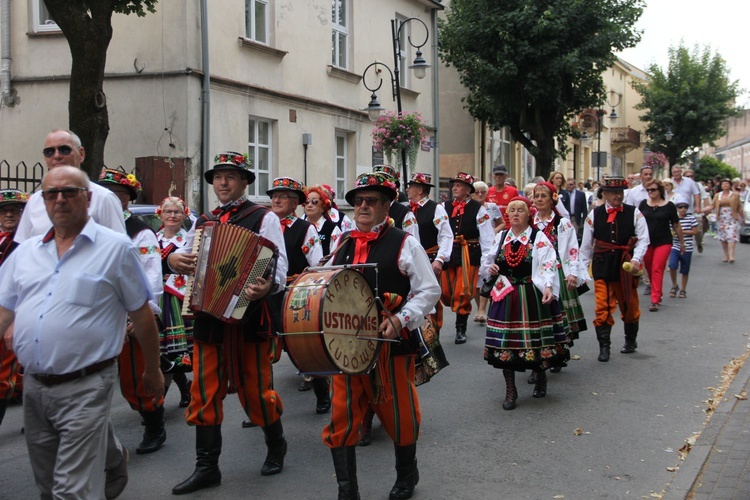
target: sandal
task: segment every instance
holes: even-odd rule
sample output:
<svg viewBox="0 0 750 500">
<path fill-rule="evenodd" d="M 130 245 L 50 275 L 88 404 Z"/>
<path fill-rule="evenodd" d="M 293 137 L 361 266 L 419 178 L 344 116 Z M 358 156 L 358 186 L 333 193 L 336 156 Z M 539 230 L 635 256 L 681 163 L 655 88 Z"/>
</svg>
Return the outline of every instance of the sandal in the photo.
<svg viewBox="0 0 750 500">
<path fill-rule="evenodd" d="M 685 290 L 681 290 L 679 293 L 679 298 L 686 298 L 686 292 Z"/>
<path fill-rule="evenodd" d="M 473 319 L 474 322 L 485 323 L 486 323 L 486 316 L 484 315 L 477 314 Z"/>
<path fill-rule="evenodd" d="M 649 306 L 649 311 L 658 311 L 659 309 L 658 304 L 654 303 L 651 303 L 650 308 Z"/>
<path fill-rule="evenodd" d="M 671 298 L 675 298 L 679 290 L 679 286 L 674 286 L 670 289 L 669 296 Z"/>
</svg>

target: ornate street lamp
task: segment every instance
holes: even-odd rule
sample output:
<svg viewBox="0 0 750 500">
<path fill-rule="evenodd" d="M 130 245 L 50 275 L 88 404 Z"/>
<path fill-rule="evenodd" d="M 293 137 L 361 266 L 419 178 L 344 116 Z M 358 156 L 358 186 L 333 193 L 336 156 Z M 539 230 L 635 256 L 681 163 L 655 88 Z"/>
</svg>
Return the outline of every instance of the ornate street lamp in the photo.
<svg viewBox="0 0 750 500">
<path fill-rule="evenodd" d="M 394 59 L 393 70 L 387 65 L 381 62 L 375 62 L 368 65 L 363 72 L 362 81 L 365 88 L 372 93 L 369 105 L 362 110 L 368 112 L 368 116 L 371 121 L 376 121 L 384 109 L 378 101 L 377 92 L 382 86 L 383 82 L 382 76 L 379 77 L 377 86 L 373 87 L 368 86 L 366 76 L 369 69 L 375 67 L 376 74 L 380 73 L 380 67 L 386 68 L 390 76 L 393 100 L 397 102 L 397 110 L 400 117 L 402 110 L 400 76 L 401 68 L 399 56 L 401 49 L 401 29 L 407 24 L 413 21 L 421 23 L 425 30 L 425 37 L 421 44 L 413 43 L 410 34 L 407 39 L 408 44 L 417 49 L 414 61 L 408 68 L 414 70 L 414 76 L 418 79 L 423 79 L 426 75 L 426 69 L 432 66 L 424 60 L 421 48 L 427 43 L 429 36 L 429 30 L 426 24 L 419 18 L 409 18 L 399 22 L 395 19 L 391 20 L 393 55 Z M 401 152 L 404 183 L 408 180 L 406 152 L 403 148 Z"/>
</svg>

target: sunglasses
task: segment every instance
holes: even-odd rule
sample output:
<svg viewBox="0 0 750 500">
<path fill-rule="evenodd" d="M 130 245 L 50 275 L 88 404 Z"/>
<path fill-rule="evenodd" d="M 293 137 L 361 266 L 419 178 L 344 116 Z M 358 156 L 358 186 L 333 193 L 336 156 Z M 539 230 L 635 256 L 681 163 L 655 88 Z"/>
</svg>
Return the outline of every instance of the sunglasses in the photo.
<svg viewBox="0 0 750 500">
<path fill-rule="evenodd" d="M 380 201 L 380 198 L 376 197 L 355 197 L 353 201 L 354 206 L 357 207 L 361 206 L 364 202 L 367 206 L 373 206 L 378 202 Z"/>
<path fill-rule="evenodd" d="M 66 187 L 68 188 L 53 189 L 43 190 L 42 193 L 43 199 L 47 201 L 54 201 L 58 199 L 58 195 L 62 194 L 63 198 L 68 199 L 74 198 L 81 191 L 87 191 L 87 188 L 83 187 Z"/>
<path fill-rule="evenodd" d="M 318 199 L 308 199 L 307 201 L 306 199 L 305 205 L 310 205 L 310 204 L 315 206 L 318 205 L 318 204 L 320 200 Z"/>
<path fill-rule="evenodd" d="M 658 191 L 658 188 L 647 188 L 646 191 L 649 192 L 649 193 Z"/>
<path fill-rule="evenodd" d="M 21 213 L 22 212 L 22 208 L 18 207 L 8 207 L 6 208 L 0 208 L 0 213 L 7 214 L 17 215 Z"/>
<path fill-rule="evenodd" d="M 685 209 L 689 208 L 689 205 L 676 205 L 676 208 L 681 209 Z"/>
<path fill-rule="evenodd" d="M 47 158 L 52 158 L 55 154 L 57 150 L 61 155 L 66 156 L 71 154 L 73 150 L 71 146 L 65 145 L 57 147 L 48 147 L 43 149 L 43 155 Z"/>
</svg>

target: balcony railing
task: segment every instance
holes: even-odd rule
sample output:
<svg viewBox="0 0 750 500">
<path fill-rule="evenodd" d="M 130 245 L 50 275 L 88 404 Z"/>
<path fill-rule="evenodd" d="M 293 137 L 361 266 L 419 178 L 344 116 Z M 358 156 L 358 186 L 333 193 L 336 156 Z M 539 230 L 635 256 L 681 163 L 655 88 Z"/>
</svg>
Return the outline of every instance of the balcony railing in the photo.
<svg viewBox="0 0 750 500">
<path fill-rule="evenodd" d="M 632 129 L 629 127 L 613 127 L 610 132 L 611 134 L 611 145 L 613 150 L 628 152 L 635 149 L 640 148 L 641 144 L 640 137 L 640 132 Z"/>
</svg>

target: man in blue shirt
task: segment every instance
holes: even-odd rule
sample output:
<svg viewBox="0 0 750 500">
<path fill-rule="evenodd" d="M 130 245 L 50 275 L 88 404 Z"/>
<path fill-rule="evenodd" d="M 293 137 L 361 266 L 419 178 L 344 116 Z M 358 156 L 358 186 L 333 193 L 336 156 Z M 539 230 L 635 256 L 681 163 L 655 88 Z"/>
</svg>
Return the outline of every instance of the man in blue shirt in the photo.
<svg viewBox="0 0 750 500">
<path fill-rule="evenodd" d="M 146 361 L 143 381 L 148 393 L 157 399 L 163 395 L 164 381 L 159 366 L 158 333 L 148 301 L 152 296 L 135 248 L 127 238 L 95 223 L 88 215 L 91 192 L 86 174 L 75 167 L 60 166 L 49 172 L 44 178 L 42 196 L 52 227 L 47 233 L 24 241 L 0 269 L 0 332 L 15 321 L 13 332 L 6 333 L 6 346 L 12 346 L 26 373 L 24 388 L 24 421 L 31 464 L 42 497 L 100 498 L 104 495 L 108 424 L 112 397 L 117 377 L 115 360 L 122 347 L 128 314 L 136 327 L 136 333 Z"/>
</svg>

